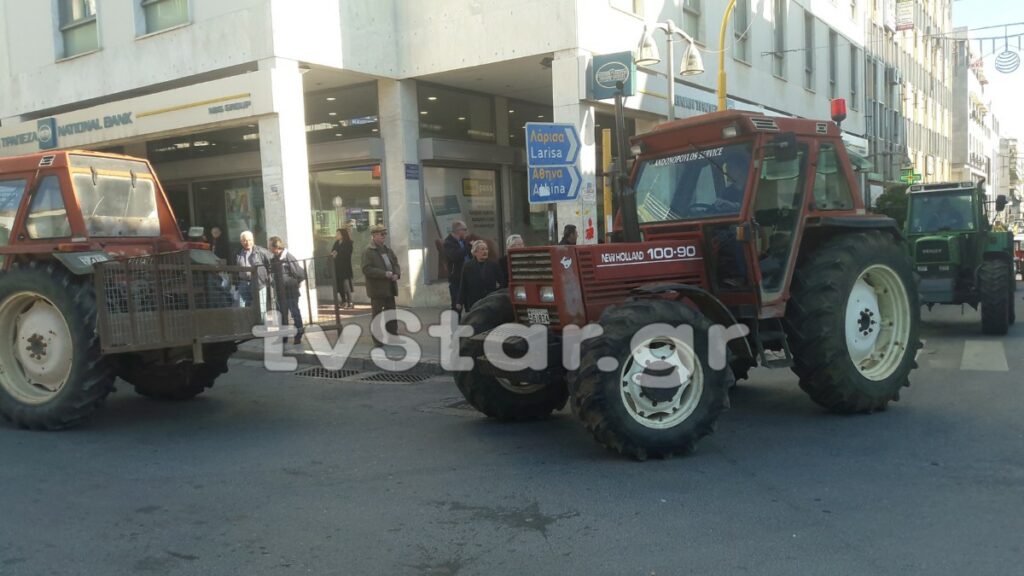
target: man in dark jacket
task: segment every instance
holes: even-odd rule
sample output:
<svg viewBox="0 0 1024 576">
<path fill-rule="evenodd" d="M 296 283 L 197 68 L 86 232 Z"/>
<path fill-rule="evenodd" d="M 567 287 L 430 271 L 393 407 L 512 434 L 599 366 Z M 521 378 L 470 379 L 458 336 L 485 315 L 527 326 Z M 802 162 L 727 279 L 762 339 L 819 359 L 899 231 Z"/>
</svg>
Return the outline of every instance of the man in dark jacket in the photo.
<svg viewBox="0 0 1024 576">
<path fill-rule="evenodd" d="M 455 310 L 459 300 L 458 289 L 464 264 L 470 258 L 469 243 L 465 240 L 468 230 L 464 222 L 456 220 L 452 223 L 450 234 L 445 238 L 443 248 L 448 271 L 448 281 L 452 309 Z"/>
<path fill-rule="evenodd" d="M 362 269 L 365 279 L 367 294 L 371 301 L 372 315 L 372 322 L 376 322 L 379 314 L 385 310 L 392 310 L 396 309 L 395 298 L 398 293 L 397 281 L 401 278 L 401 271 L 398 259 L 393 250 L 384 243 L 387 237 L 387 228 L 382 225 L 376 225 L 370 228 L 372 242 L 364 251 L 362 257 Z M 397 321 L 388 321 L 386 327 L 386 332 L 393 335 L 397 335 Z M 380 347 L 384 344 L 374 334 L 373 339 L 376 346 Z"/>
<path fill-rule="evenodd" d="M 300 286 L 306 279 L 306 274 L 302 266 L 292 254 L 287 251 L 285 243 L 280 237 L 274 236 L 269 239 L 270 250 L 273 254 L 272 266 L 278 309 L 281 315 L 282 326 L 288 324 L 288 315 L 290 314 L 297 332 L 294 337 L 294 344 L 300 344 L 304 331 L 299 303 Z"/>
<path fill-rule="evenodd" d="M 269 282 L 270 262 L 273 256 L 269 251 L 261 246 L 255 245 L 252 232 L 244 231 L 240 236 L 241 250 L 235 255 L 235 265 L 246 268 L 257 267 L 256 273 L 253 278 L 251 273 L 245 272 L 239 274 L 237 287 L 240 303 L 244 308 L 255 305 L 260 306 L 262 320 L 266 312 L 266 293 L 265 289 Z"/>
<path fill-rule="evenodd" d="M 569 224 L 564 227 L 562 239 L 560 240 L 559 245 L 574 245 L 577 243 L 578 235 L 577 226 Z"/>
</svg>

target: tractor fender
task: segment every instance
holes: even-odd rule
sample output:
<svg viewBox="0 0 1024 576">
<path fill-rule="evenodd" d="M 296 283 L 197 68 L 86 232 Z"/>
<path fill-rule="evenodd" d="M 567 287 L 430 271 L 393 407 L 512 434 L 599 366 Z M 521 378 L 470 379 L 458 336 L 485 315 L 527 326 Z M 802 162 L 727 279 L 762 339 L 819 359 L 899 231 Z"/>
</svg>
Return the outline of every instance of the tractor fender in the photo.
<svg viewBox="0 0 1024 576">
<path fill-rule="evenodd" d="M 674 294 L 680 299 L 685 298 L 690 300 L 696 308 L 714 323 L 724 326 L 732 326 L 739 323 L 729 309 L 718 299 L 713 295 L 697 286 L 674 283 L 653 283 L 640 286 L 632 290 L 632 295 L 639 299 L 661 297 L 665 295 Z M 730 348 L 733 353 L 743 357 L 755 358 L 747 338 L 730 340 Z"/>
<path fill-rule="evenodd" d="M 93 273 L 93 265 L 97 263 L 108 261 L 112 259 L 106 252 L 100 251 L 89 251 L 87 252 L 53 253 L 53 257 L 65 267 L 68 271 L 77 276 L 89 275 Z"/>
<path fill-rule="evenodd" d="M 873 230 L 878 230 L 890 233 L 898 240 L 904 240 L 903 235 L 896 220 L 887 216 L 873 214 L 860 216 L 833 216 L 809 218 L 806 225 L 809 230 L 817 228 L 823 231 L 836 232 L 843 232 Z"/>
</svg>

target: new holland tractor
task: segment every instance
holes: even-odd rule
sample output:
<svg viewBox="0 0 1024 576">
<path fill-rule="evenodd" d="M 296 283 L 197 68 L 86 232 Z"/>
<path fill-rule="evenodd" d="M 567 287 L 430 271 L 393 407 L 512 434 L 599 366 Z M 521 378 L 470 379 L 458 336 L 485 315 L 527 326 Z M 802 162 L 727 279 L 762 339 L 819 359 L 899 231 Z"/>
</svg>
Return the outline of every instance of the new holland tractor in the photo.
<svg viewBox="0 0 1024 576">
<path fill-rule="evenodd" d="M 982 185 L 969 182 L 914 184 L 908 188 L 909 202 L 905 229 L 912 256 L 920 279 L 919 290 L 921 303 L 930 308 L 936 304 L 968 305 L 975 309 L 981 308 L 982 332 L 992 335 L 1005 335 L 1015 320 L 1014 299 L 1016 286 L 1012 232 L 994 230 L 990 224 L 989 209 L 994 203 L 995 212 L 1002 212 L 1008 200 L 1002 194 L 992 202 L 988 202 Z"/>
<path fill-rule="evenodd" d="M 243 284 L 253 271 L 223 265 L 205 245 L 184 240 L 162 188 L 148 161 L 123 156 L 82 151 L 59 151 L 0 159 L 0 374 L 0 414 L 18 426 L 35 429 L 60 429 L 80 423 L 104 402 L 118 376 L 134 386 L 138 393 L 155 399 L 184 400 L 205 391 L 225 371 L 238 342 L 252 337 L 251 328 L 260 321 L 258 309 L 235 307 L 230 289 Z"/>
<path fill-rule="evenodd" d="M 836 413 L 867 413 L 885 409 L 908 383 L 920 344 L 918 298 L 912 266 L 895 220 L 867 214 L 836 122 L 772 117 L 741 111 L 724 111 L 667 123 L 631 140 L 635 164 L 620 184 L 617 225 L 608 244 L 532 247 L 509 251 L 509 288 L 481 299 L 462 319 L 476 334 L 461 341 L 461 354 L 475 359 L 472 371 L 455 373 L 456 384 L 470 405 L 499 421 L 543 418 L 568 403 L 599 444 L 638 459 L 686 454 L 712 430 L 729 401 L 729 389 L 754 366 L 790 367 L 811 400 Z M 536 345 L 546 349 L 547 363 L 535 362 Z M 487 338 L 503 330 L 499 345 Z"/>
</svg>

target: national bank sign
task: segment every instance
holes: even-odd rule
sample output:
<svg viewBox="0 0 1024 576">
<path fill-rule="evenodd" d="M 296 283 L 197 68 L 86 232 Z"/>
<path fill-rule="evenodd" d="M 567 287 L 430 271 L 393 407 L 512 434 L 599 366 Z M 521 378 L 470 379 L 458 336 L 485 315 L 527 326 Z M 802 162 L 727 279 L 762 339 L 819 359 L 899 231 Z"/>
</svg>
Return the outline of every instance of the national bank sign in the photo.
<svg viewBox="0 0 1024 576">
<path fill-rule="evenodd" d="M 35 131 L 24 132 L 0 138 L 0 148 L 5 148 L 25 145 L 37 141 L 39 150 L 49 150 L 57 148 L 60 137 L 87 133 L 127 125 L 133 124 L 132 112 L 125 112 L 77 122 L 70 122 L 58 125 L 56 118 L 52 117 L 38 120 Z"/>
</svg>

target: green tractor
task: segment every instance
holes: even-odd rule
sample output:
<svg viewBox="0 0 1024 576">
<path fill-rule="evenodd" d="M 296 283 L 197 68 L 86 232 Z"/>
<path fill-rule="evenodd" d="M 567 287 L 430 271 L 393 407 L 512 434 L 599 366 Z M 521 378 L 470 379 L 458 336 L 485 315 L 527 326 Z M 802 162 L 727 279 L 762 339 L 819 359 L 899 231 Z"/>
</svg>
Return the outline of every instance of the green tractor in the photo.
<svg viewBox="0 0 1024 576">
<path fill-rule="evenodd" d="M 936 304 L 966 304 L 975 309 L 981 306 L 982 329 L 985 334 L 1004 335 L 1015 321 L 1014 296 L 1016 287 L 1012 233 L 995 231 L 990 224 L 990 207 L 982 183 L 953 182 L 911 185 L 908 190 L 909 202 L 905 233 L 920 281 L 919 286 L 920 303 L 930 308 Z M 999 195 L 994 202 L 995 212 L 1002 212 L 1007 202 L 1006 196 Z"/>
</svg>

